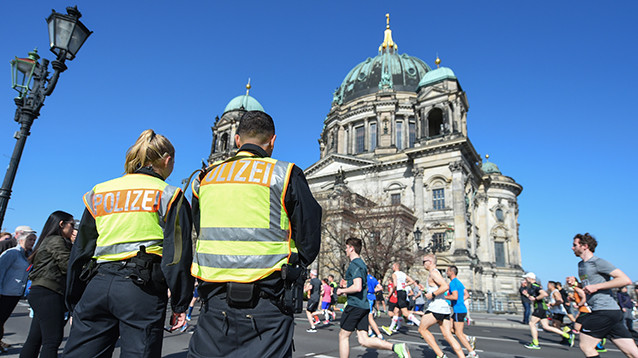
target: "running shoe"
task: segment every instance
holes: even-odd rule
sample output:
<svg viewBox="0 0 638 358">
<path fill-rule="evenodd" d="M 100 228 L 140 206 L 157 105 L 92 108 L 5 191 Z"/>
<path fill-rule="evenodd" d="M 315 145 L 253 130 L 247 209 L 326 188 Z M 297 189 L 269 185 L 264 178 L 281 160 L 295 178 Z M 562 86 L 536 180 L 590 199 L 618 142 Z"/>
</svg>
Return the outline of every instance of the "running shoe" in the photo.
<svg viewBox="0 0 638 358">
<path fill-rule="evenodd" d="M 436 358 L 448 358 L 446 354 L 443 354 L 443 356 L 436 356 Z"/>
<path fill-rule="evenodd" d="M 372 330 L 369 330 L 368 333 L 368 337 L 372 337 L 376 335 L 375 334 Z"/>
<path fill-rule="evenodd" d="M 573 347 L 574 345 L 575 339 L 575 335 L 574 333 L 570 333 L 570 336 L 568 340 L 569 342 L 570 347 Z"/>
<path fill-rule="evenodd" d="M 542 348 L 538 345 L 533 343 L 529 343 L 529 344 L 524 345 L 525 348 L 538 350 Z"/>
<path fill-rule="evenodd" d="M 607 350 L 604 346 L 606 342 L 606 338 L 603 338 L 603 340 L 597 344 L 596 348 L 595 348 L 597 352 L 602 353 L 607 352 Z"/>
<path fill-rule="evenodd" d="M 10 348 L 11 346 L 11 344 L 6 343 L 2 341 L 0 341 L 0 348 L 7 349 L 5 348 Z"/>
<path fill-rule="evenodd" d="M 336 314 L 333 310 L 331 313 L 332 319 L 333 321 L 336 320 Z"/>
<path fill-rule="evenodd" d="M 189 313 L 188 315 L 187 313 L 186 318 L 187 321 L 191 321 L 192 319 L 191 315 Z"/>
<path fill-rule="evenodd" d="M 306 330 L 306 332 L 311 333 L 315 333 L 318 331 L 314 328 L 310 328 Z"/>
<path fill-rule="evenodd" d="M 324 320 L 323 323 L 325 325 L 329 325 L 330 323 L 330 321 L 328 320 Z"/>
<path fill-rule="evenodd" d="M 476 337 L 474 336 L 467 336 L 468 338 L 468 340 L 473 350 L 475 350 L 476 346 Z"/>
<path fill-rule="evenodd" d="M 377 335 L 377 339 L 378 338 L 382 340 L 385 340 L 382 334 L 378 334 L 380 335 Z"/>
<path fill-rule="evenodd" d="M 314 317 L 314 321 L 313 324 L 316 325 L 322 322 L 320 320 L 318 317 L 314 316 L 313 316 Z"/>
<path fill-rule="evenodd" d="M 564 326 L 562 329 L 563 332 L 567 333 L 571 330 L 569 326 Z"/>
<path fill-rule="evenodd" d="M 182 333 L 186 331 L 187 330 L 189 326 L 187 322 L 180 328 L 180 332 L 182 332 Z"/>
<path fill-rule="evenodd" d="M 397 355 L 400 358 L 410 358 L 411 356 L 408 348 L 406 344 L 405 343 L 401 343 L 399 344 L 394 344 L 393 346 L 393 350 Z"/>
<path fill-rule="evenodd" d="M 467 358 L 479 358 L 479 355 L 474 351 L 471 352 L 470 351 L 466 357 Z"/>
<path fill-rule="evenodd" d="M 383 326 L 381 327 L 384 332 L 388 335 L 391 336 L 393 332 L 392 331 L 389 327 L 385 326 Z"/>
</svg>

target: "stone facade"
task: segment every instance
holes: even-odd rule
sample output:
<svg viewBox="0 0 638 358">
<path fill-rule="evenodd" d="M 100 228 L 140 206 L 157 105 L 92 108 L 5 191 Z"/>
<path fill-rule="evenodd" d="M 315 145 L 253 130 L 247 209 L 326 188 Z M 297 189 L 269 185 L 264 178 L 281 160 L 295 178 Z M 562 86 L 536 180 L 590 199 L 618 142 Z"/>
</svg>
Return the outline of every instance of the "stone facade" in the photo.
<svg viewBox="0 0 638 358">
<path fill-rule="evenodd" d="M 411 268 L 412 277 L 426 278 L 420 264 L 419 249 L 436 252 L 441 268 L 454 264 L 459 268 L 459 277 L 474 294 L 496 293 L 515 294 L 523 272 L 519 245 L 517 197 L 523 188 L 511 178 L 501 174 L 497 166 L 488 161 L 483 162 L 468 137 L 467 127 L 468 99 L 451 69 L 443 67 L 432 70 L 420 60 L 396 52 L 396 45 L 388 46 L 388 36 L 393 44 L 388 24 L 384 41 L 376 57 L 362 62 L 351 71 L 336 92 L 319 140 L 320 160 L 305 170 L 311 189 L 324 208 L 327 223 L 334 220 L 334 215 L 341 215 L 342 221 L 350 222 L 349 233 L 370 241 L 370 234 L 351 225 L 353 220 L 343 214 L 350 204 L 334 209 L 335 191 L 347 190 L 370 200 L 373 207 L 386 209 L 396 204 L 406 208 L 415 219 L 402 221 L 404 235 L 410 239 L 410 254 L 405 254 L 404 264 Z M 409 88 L 410 81 L 404 81 L 401 86 L 393 86 L 397 78 L 407 78 L 411 69 L 403 63 L 415 64 L 418 68 L 411 73 L 419 84 Z M 318 268 L 325 273 L 339 271 L 337 267 L 326 265 L 327 260 L 320 258 Z M 421 232 L 419 246 L 414 239 L 415 232 Z M 379 82 L 370 84 L 370 78 L 380 78 Z M 329 256 L 332 249 L 328 248 L 321 253 Z"/>
</svg>

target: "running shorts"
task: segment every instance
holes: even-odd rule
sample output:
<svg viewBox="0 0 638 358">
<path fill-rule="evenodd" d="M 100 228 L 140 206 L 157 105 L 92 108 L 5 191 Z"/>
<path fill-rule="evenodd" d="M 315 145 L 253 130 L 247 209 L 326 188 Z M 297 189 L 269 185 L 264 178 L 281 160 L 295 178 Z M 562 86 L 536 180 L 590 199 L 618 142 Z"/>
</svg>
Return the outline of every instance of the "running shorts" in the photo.
<svg viewBox="0 0 638 358">
<path fill-rule="evenodd" d="M 319 305 L 319 301 L 310 301 L 310 299 L 307 303 L 307 311 L 311 312 L 315 312 L 317 309 Z"/>
<path fill-rule="evenodd" d="M 431 312 L 432 311 L 427 310 L 426 312 L 425 310 L 425 315 L 430 314 L 432 314 L 435 318 L 436 320 L 440 322 L 445 320 L 450 319 L 451 314 L 447 314 Z"/>
<path fill-rule="evenodd" d="M 394 311 L 394 310 L 397 306 L 397 304 L 392 302 L 388 302 L 388 312 L 390 312 Z"/>
<path fill-rule="evenodd" d="M 331 304 L 331 302 L 329 301 L 322 301 L 321 308 L 322 310 L 329 309 Z"/>
<path fill-rule="evenodd" d="M 578 316 L 576 318 L 576 323 L 578 323 L 582 324 L 585 319 L 585 317 L 590 313 L 586 312 L 580 312 Z"/>
<path fill-rule="evenodd" d="M 381 291 L 377 291 L 375 295 L 376 295 L 376 300 L 380 302 L 384 300 L 383 292 Z"/>
<path fill-rule="evenodd" d="M 538 307 L 537 309 L 536 307 L 532 313 L 532 316 L 544 319 L 548 318 L 548 311 L 542 308 L 543 307 Z"/>
<path fill-rule="evenodd" d="M 583 321 L 581 329 L 581 333 L 600 339 L 607 337 L 612 339 L 619 338 L 633 338 L 627 327 L 623 321 L 623 312 L 620 310 L 601 310 L 599 311 L 594 311 L 586 315 Z"/>
<path fill-rule="evenodd" d="M 340 320 L 341 329 L 345 330 L 352 333 L 355 329 L 359 331 L 366 331 L 367 333 L 369 323 L 368 318 L 369 310 L 361 308 L 348 305 L 344 310 Z"/>
<path fill-rule="evenodd" d="M 453 313 L 451 319 L 455 322 L 464 322 L 465 318 L 467 314 L 468 313 Z"/>
<path fill-rule="evenodd" d="M 408 306 L 407 298 L 407 294 L 405 290 L 398 290 L 397 293 L 397 307 L 401 309 L 402 308 L 407 308 Z"/>
<path fill-rule="evenodd" d="M 557 313 L 552 313 L 552 319 L 561 323 L 562 325 L 565 315 L 566 314 Z"/>
</svg>

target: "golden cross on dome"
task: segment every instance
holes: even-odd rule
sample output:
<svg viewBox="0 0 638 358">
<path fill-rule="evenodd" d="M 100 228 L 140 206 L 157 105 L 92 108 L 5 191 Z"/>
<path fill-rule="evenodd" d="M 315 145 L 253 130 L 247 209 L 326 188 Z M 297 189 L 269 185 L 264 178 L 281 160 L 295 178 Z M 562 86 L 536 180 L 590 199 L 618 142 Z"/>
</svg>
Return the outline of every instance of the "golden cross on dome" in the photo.
<svg viewBox="0 0 638 358">
<path fill-rule="evenodd" d="M 389 20 L 390 22 L 390 14 L 386 12 L 386 23 L 387 23 L 385 32 L 384 33 L 384 40 L 382 44 L 381 44 L 379 48 L 379 52 L 380 52 L 392 49 L 395 51 L 399 48 L 398 47 L 392 38 L 392 32 L 390 29 Z"/>
</svg>

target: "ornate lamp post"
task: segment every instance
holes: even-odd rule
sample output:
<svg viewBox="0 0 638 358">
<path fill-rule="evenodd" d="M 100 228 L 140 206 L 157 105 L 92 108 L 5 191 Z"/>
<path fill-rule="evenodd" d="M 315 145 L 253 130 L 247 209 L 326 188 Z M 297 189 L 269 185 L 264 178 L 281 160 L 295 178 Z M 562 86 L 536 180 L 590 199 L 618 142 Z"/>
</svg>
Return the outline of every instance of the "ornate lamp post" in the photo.
<svg viewBox="0 0 638 358">
<path fill-rule="evenodd" d="M 418 226 L 415 231 L 413 233 L 415 242 L 418 250 L 423 250 L 424 252 L 426 248 L 421 248 L 421 245 L 420 247 L 422 233 Z"/>
<path fill-rule="evenodd" d="M 45 99 L 53 92 L 60 74 L 67 69 L 64 61 L 73 59 L 83 44 L 91 33 L 79 20 L 81 14 L 76 7 L 67 7 L 67 14 L 56 13 L 54 9 L 47 19 L 49 34 L 50 49 L 56 56 L 56 60 L 52 61 L 53 75 L 49 78 L 48 66 L 49 61 L 43 58 L 40 64 L 37 49 L 30 53 L 27 58 L 16 58 L 11 61 L 12 71 L 12 87 L 20 94 L 14 100 L 17 107 L 14 120 L 20 124 L 20 130 L 13 135 L 17 140 L 0 192 L 0 228 L 2 225 L 11 194 L 11 190 L 24 147 L 33 122 L 39 115 Z"/>
<path fill-rule="evenodd" d="M 438 234 L 434 234 L 428 243 L 424 248 L 420 246 L 422 233 L 418 227 L 417 227 L 415 231 L 413 232 L 415 241 L 418 249 L 426 253 L 431 253 L 444 252 L 450 249 L 451 243 L 453 238 L 451 234 L 452 230 L 448 230 L 442 235 Z"/>
</svg>

